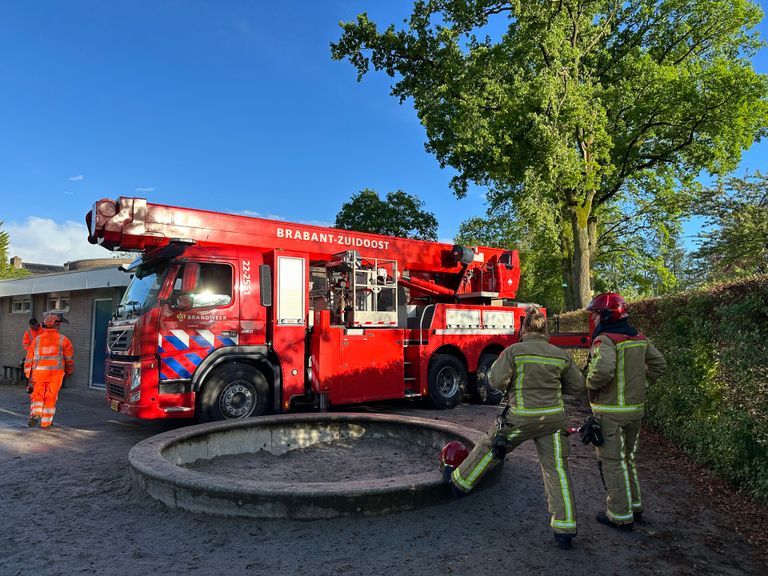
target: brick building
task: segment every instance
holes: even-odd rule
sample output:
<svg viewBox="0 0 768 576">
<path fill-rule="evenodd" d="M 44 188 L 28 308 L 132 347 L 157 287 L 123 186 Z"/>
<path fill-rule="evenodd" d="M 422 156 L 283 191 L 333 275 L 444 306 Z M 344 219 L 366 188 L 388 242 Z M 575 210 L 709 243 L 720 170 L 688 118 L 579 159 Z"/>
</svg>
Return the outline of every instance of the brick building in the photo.
<svg viewBox="0 0 768 576">
<path fill-rule="evenodd" d="M 61 312 L 71 323 L 62 325 L 61 332 L 72 341 L 74 349 L 75 373 L 67 379 L 68 386 L 87 388 L 104 388 L 103 378 L 106 332 L 106 326 L 130 279 L 129 275 L 116 269 L 124 261 L 112 259 L 98 259 L 71 262 L 66 264 L 63 272 L 32 275 L 21 279 L 0 281 L 0 365 L 5 366 L 18 366 L 24 355 L 21 341 L 30 319 L 34 315 L 40 322 L 48 311 Z"/>
</svg>

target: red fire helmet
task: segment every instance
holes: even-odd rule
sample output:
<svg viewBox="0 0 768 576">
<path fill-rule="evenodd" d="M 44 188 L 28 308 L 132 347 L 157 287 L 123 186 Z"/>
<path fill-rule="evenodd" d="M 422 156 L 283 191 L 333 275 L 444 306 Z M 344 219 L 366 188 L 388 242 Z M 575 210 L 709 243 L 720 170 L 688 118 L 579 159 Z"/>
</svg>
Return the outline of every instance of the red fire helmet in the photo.
<svg viewBox="0 0 768 576">
<path fill-rule="evenodd" d="M 627 306 L 625 301 L 619 293 L 607 292 L 595 296 L 587 306 L 587 311 L 599 313 L 602 322 L 615 322 L 621 319 L 628 317 Z"/>
<path fill-rule="evenodd" d="M 442 471 L 446 465 L 455 468 L 459 466 L 468 456 L 469 452 L 462 442 L 453 440 L 447 443 L 442 449 L 440 455 L 440 463 L 439 468 Z"/>
</svg>

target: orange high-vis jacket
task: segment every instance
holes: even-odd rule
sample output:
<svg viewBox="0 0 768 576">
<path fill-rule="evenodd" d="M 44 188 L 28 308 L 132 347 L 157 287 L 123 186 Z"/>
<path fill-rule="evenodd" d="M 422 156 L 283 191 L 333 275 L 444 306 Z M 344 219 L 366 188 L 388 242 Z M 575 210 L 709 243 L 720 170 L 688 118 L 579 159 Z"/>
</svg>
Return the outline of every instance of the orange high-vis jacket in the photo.
<svg viewBox="0 0 768 576">
<path fill-rule="evenodd" d="M 72 373 L 74 368 L 73 353 L 73 348 L 69 339 L 54 329 L 44 329 L 42 334 L 36 337 L 28 349 L 24 365 L 25 374 L 27 378 L 31 378 L 34 372 L 61 371 L 68 375 Z"/>
<path fill-rule="evenodd" d="M 26 352 L 36 336 L 42 334 L 43 330 L 43 326 L 39 326 L 36 330 L 30 327 L 25 331 L 23 338 L 22 344 L 25 351 Z"/>
</svg>

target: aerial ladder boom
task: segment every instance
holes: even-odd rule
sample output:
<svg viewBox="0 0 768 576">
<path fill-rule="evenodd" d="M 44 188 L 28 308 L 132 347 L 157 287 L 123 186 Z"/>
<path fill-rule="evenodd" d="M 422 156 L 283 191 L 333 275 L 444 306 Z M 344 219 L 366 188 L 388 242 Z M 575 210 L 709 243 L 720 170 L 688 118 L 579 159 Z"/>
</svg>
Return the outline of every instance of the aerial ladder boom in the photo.
<svg viewBox="0 0 768 576">
<path fill-rule="evenodd" d="M 467 248 L 440 243 L 372 234 L 223 213 L 149 203 L 143 198 L 120 197 L 116 200 L 100 199 L 86 216 L 90 242 L 110 250 L 131 251 L 149 251 L 176 241 L 206 245 L 241 246 L 266 250 L 277 249 L 306 252 L 313 261 L 327 260 L 329 255 L 353 249 L 366 256 L 384 257 L 398 261 L 399 269 L 405 272 L 402 284 L 427 293 L 443 296 L 469 291 L 494 293 L 514 299 L 519 280 L 519 262 L 517 252 L 487 247 Z M 480 281 L 484 273 L 487 279 Z"/>
</svg>

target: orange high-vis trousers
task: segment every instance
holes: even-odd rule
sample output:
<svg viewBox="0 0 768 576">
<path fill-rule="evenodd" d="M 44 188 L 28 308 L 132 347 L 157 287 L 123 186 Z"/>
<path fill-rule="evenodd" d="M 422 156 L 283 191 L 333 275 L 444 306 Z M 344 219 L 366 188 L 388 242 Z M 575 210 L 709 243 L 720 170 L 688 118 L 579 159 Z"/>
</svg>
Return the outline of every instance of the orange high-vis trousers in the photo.
<svg viewBox="0 0 768 576">
<path fill-rule="evenodd" d="M 46 370 L 44 371 L 33 371 L 32 377 L 33 391 L 31 395 L 30 412 L 31 417 L 41 418 L 40 427 L 47 427 L 51 425 L 54 417 L 57 399 L 65 374 L 64 370 Z"/>
</svg>

